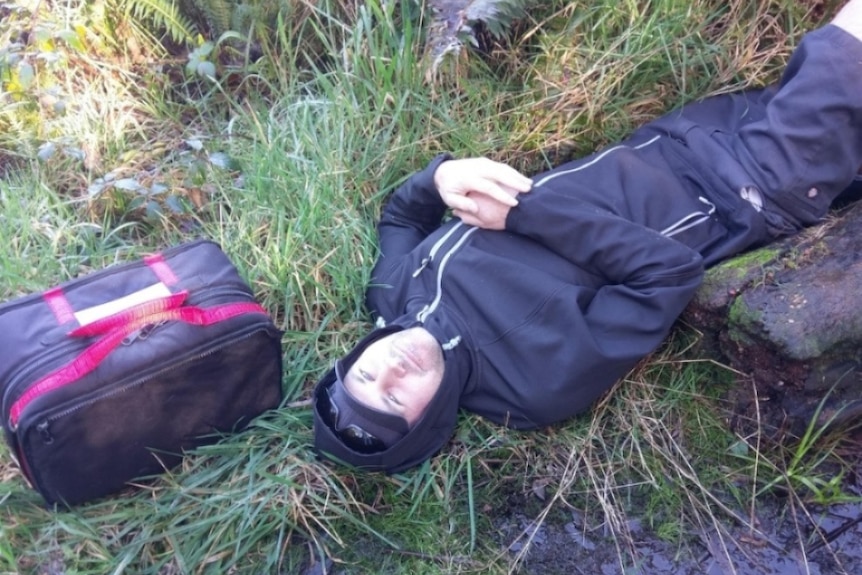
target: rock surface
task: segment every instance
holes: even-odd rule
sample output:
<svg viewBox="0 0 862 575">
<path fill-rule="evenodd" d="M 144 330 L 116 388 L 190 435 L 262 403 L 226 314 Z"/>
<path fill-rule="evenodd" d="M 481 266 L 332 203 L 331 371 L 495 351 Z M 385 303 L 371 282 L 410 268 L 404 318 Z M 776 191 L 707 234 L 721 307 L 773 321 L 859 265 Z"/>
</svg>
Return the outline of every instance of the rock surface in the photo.
<svg viewBox="0 0 862 575">
<path fill-rule="evenodd" d="M 809 423 L 837 425 L 853 423 L 862 412 L 862 203 L 856 203 L 833 214 L 820 226 L 725 262 L 709 270 L 703 285 L 681 319 L 703 333 L 702 344 L 695 352 L 721 361 L 739 372 L 741 380 L 750 379 L 735 387 L 736 412 L 741 418 L 765 424 L 775 430 L 801 435 Z"/>
</svg>

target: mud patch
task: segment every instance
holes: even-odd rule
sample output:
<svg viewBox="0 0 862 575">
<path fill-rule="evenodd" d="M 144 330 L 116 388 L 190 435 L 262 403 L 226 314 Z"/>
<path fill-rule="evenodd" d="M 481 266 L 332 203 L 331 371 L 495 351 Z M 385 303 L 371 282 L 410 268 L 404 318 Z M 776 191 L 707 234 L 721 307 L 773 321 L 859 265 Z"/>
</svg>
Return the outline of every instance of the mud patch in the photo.
<svg viewBox="0 0 862 575">
<path fill-rule="evenodd" d="M 515 508 L 510 515 L 499 517 L 494 524 L 499 544 L 506 549 L 513 562 L 520 558 L 519 573 L 542 575 L 566 574 L 605 575 L 726 575 L 734 574 L 757 575 L 849 575 L 862 573 L 862 503 L 836 505 L 815 511 L 792 510 L 782 498 L 770 497 L 758 502 L 756 519 L 760 532 L 755 532 L 745 527 L 725 527 L 721 535 L 716 531 L 690 534 L 682 544 L 663 540 L 642 526 L 642 519 L 628 520 L 626 538 L 614 537 L 607 524 L 592 522 L 578 511 L 569 511 L 565 517 L 538 523 Z"/>
</svg>

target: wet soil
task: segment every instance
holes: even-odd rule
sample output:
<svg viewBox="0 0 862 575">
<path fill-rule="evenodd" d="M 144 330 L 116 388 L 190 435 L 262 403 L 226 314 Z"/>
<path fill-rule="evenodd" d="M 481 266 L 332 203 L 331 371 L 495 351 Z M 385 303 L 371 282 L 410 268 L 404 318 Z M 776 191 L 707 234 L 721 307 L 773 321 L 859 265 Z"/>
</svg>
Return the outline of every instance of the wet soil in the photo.
<svg viewBox="0 0 862 575">
<path fill-rule="evenodd" d="M 854 575 L 862 573 L 862 503 L 842 504 L 805 512 L 790 510 L 785 498 L 771 497 L 758 501 L 756 512 L 759 534 L 743 526 L 724 525 L 721 537 L 716 531 L 693 534 L 683 543 L 673 543 L 662 539 L 642 525 L 642 519 L 634 518 L 627 523 L 629 534 L 626 541 L 615 540 L 606 524 L 589 520 L 579 511 L 569 511 L 565 516 L 537 525 L 532 519 L 516 509 L 506 516 L 499 517 L 495 524 L 499 544 L 508 549 L 513 561 L 523 552 L 517 573 L 541 575 L 728 575 L 732 574 L 759 575 Z"/>
<path fill-rule="evenodd" d="M 651 525 L 646 511 L 635 497 L 625 497 L 631 509 L 625 511 L 624 524 L 620 524 L 620 510 L 615 510 L 616 520 L 613 528 L 599 510 L 587 512 L 558 503 L 544 515 L 545 502 L 533 493 L 511 493 L 500 500 L 498 506 L 486 507 L 483 512 L 490 525 L 483 528 L 481 538 L 499 549 L 503 556 L 497 566 L 519 575 L 862 575 L 862 461 L 861 457 L 845 479 L 843 493 L 856 501 L 822 505 L 803 503 L 778 491 L 759 496 L 751 507 L 739 508 L 725 500 L 724 504 L 731 513 L 717 510 L 714 520 L 703 519 L 699 530 L 690 519 L 681 522 L 690 532 L 677 534 L 672 538 L 662 538 Z M 306 575 L 345 575 L 358 572 L 327 557 L 325 562 L 314 561 L 301 574 Z M 373 540 L 362 546 L 371 556 L 392 551 Z"/>
</svg>

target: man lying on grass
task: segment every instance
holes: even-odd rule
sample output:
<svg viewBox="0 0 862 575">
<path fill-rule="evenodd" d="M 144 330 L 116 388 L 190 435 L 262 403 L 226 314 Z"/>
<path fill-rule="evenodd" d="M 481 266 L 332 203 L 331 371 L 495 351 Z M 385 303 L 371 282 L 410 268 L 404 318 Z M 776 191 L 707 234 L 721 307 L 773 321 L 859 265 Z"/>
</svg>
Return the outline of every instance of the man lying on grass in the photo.
<svg viewBox="0 0 862 575">
<path fill-rule="evenodd" d="M 793 54 L 779 86 L 710 98 L 687 106 L 641 128 L 621 144 L 528 179 L 510 167 L 482 158 L 456 160 L 442 155 L 394 192 L 379 222 L 380 253 L 366 299 L 379 325 L 321 379 L 314 391 L 315 447 L 320 453 L 353 466 L 394 473 L 422 463 L 450 439 L 461 407 L 518 430 L 546 426 L 580 413 L 662 342 L 702 281 L 705 266 L 819 222 L 837 196 L 851 186 L 862 163 L 862 0 L 850 0 L 828 26 L 807 34 Z M 448 208 L 454 217 L 443 221 Z"/>
</svg>

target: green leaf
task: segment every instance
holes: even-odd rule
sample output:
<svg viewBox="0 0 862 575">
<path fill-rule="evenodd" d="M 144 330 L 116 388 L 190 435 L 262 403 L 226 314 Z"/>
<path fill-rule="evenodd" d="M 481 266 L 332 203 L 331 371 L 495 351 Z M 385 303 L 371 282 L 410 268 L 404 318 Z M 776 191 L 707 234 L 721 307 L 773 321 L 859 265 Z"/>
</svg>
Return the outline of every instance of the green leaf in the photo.
<svg viewBox="0 0 862 575">
<path fill-rule="evenodd" d="M 202 141 L 196 138 L 194 139 L 189 139 L 185 140 L 185 144 L 195 151 L 200 151 L 204 148 Z"/>
<path fill-rule="evenodd" d="M 729 449 L 729 454 L 739 457 L 743 457 L 747 456 L 749 451 L 749 447 L 748 443 L 742 440 L 739 440 L 732 444 Z"/>
<path fill-rule="evenodd" d="M 148 201 L 146 205 L 146 217 L 152 219 L 156 219 L 160 218 L 164 214 L 159 204 L 155 201 Z"/>
<path fill-rule="evenodd" d="M 196 71 L 198 75 L 209 78 L 216 78 L 216 70 L 215 66 L 212 62 L 206 61 L 201 61 L 197 66 Z"/>
<path fill-rule="evenodd" d="M 105 188 L 105 184 L 102 182 L 97 182 L 90 185 L 87 190 L 87 193 L 90 198 L 93 198 L 100 194 Z"/>
<path fill-rule="evenodd" d="M 150 188 L 149 193 L 152 195 L 158 195 L 166 192 L 170 188 L 166 185 L 161 183 L 153 183 Z"/>
<path fill-rule="evenodd" d="M 175 214 L 183 214 L 186 210 L 183 204 L 177 196 L 171 196 L 167 197 L 166 203 L 167 207 Z"/>
<path fill-rule="evenodd" d="M 32 84 L 35 77 L 35 73 L 34 69 L 26 60 L 22 60 L 18 65 L 17 69 L 18 73 L 18 81 L 23 89 L 28 89 Z"/>
<path fill-rule="evenodd" d="M 58 37 L 64 41 L 73 49 L 79 52 L 85 52 L 86 48 L 83 42 L 83 39 L 79 33 L 73 30 L 66 30 L 59 32 Z"/>
<path fill-rule="evenodd" d="M 131 211 L 139 209 L 144 207 L 144 206 L 147 201 L 145 197 L 139 195 L 132 198 L 128 205 L 128 210 Z"/>
<path fill-rule="evenodd" d="M 205 58 L 213 51 L 214 47 L 213 43 L 209 42 L 204 42 L 192 52 L 192 55 L 199 58 Z"/>
<path fill-rule="evenodd" d="M 221 152 L 216 152 L 209 155 L 208 158 L 211 164 L 216 167 L 229 170 L 231 169 L 235 169 L 236 163 L 228 154 Z"/>
<path fill-rule="evenodd" d="M 39 148 L 37 155 L 38 159 L 42 161 L 46 161 L 52 157 L 53 157 L 56 151 L 56 145 L 52 142 L 44 142 Z"/>
<path fill-rule="evenodd" d="M 133 179 L 129 178 L 124 178 L 116 181 L 113 184 L 115 188 L 127 191 L 140 191 L 143 187 L 140 183 Z"/>
</svg>

